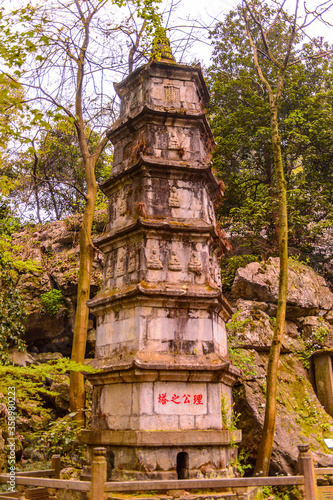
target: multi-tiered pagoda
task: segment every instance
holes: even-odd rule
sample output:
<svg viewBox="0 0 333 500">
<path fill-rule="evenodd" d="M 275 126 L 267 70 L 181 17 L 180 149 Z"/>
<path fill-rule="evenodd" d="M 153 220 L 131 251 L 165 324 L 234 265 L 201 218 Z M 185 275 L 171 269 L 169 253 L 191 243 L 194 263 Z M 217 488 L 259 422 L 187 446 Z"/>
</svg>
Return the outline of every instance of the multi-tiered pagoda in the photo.
<svg viewBox="0 0 333 500">
<path fill-rule="evenodd" d="M 232 403 L 231 388 L 236 379 L 237 370 L 231 366 L 228 356 L 226 324 L 231 311 L 222 294 L 219 259 L 224 250 L 216 225 L 214 205 L 221 195 L 221 188 L 211 172 L 211 155 L 215 142 L 204 112 L 209 96 L 200 67 L 177 65 L 167 47 L 159 61 L 154 60 L 135 71 L 115 88 L 122 102 L 120 116 L 109 135 L 114 147 L 112 176 L 101 187 L 109 199 L 107 231 L 94 243 L 105 253 L 104 283 L 100 293 L 88 305 L 97 318 L 97 331 L 95 365 L 104 370 L 89 377 L 94 387 L 91 430 L 83 431 L 83 440 L 91 446 L 106 446 L 110 479 L 131 478 L 177 478 L 215 476 L 228 466 L 235 449 L 230 448 L 231 433 L 222 427 L 221 398 L 230 410 Z M 233 437 L 233 443 L 241 438 L 238 430 Z"/>
</svg>

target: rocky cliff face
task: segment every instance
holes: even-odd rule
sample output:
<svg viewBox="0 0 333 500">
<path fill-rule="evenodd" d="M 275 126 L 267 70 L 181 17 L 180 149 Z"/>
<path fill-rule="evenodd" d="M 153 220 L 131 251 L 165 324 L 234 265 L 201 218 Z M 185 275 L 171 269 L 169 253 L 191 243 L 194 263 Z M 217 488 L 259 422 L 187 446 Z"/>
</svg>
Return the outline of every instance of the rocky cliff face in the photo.
<svg viewBox="0 0 333 500">
<path fill-rule="evenodd" d="M 318 350 L 333 347 L 333 296 L 324 280 L 311 269 L 296 261 L 290 260 L 289 276 L 287 318 L 278 375 L 278 411 L 272 463 L 272 473 L 291 473 L 295 471 L 297 456 L 297 445 L 308 441 L 314 453 L 314 460 L 321 465 L 332 464 L 333 457 L 323 440 L 333 435 L 333 419 L 325 412 L 316 395 L 313 385 L 313 377 L 312 354 Z M 229 341 L 233 360 L 243 371 L 243 380 L 235 390 L 235 411 L 239 416 L 238 426 L 243 429 L 242 448 L 250 453 L 250 460 L 254 463 L 262 429 L 265 409 L 266 371 L 270 344 L 272 339 L 277 303 L 279 266 L 278 259 L 270 259 L 265 263 L 252 263 L 237 271 L 232 290 L 234 299 L 235 314 L 229 324 Z"/>
<path fill-rule="evenodd" d="M 333 419 L 325 412 L 316 395 L 313 382 L 311 356 L 316 350 L 333 348 L 333 296 L 324 280 L 311 269 L 296 261 L 290 261 L 288 307 L 285 334 L 281 356 L 278 386 L 278 414 L 271 472 L 290 473 L 295 471 L 297 455 L 297 444 L 310 441 L 316 462 L 321 465 L 331 465 L 333 457 L 322 439 L 333 436 Z M 66 221 L 57 222 L 41 227 L 37 226 L 15 235 L 15 243 L 21 247 L 21 258 L 36 260 L 40 265 L 40 271 L 21 276 L 18 287 L 27 302 L 28 314 L 26 329 L 27 348 L 34 357 L 17 358 L 18 363 L 33 362 L 43 353 L 51 352 L 69 356 L 74 323 L 78 266 L 78 252 L 79 218 L 73 218 Z M 272 339 L 277 300 L 279 267 L 277 259 L 270 259 L 264 263 L 254 262 L 237 271 L 233 286 L 233 305 L 235 313 L 228 326 L 230 351 L 233 362 L 243 370 L 243 378 L 235 389 L 235 414 L 239 415 L 237 426 L 243 430 L 242 448 L 249 453 L 249 461 L 254 463 L 263 425 L 265 405 L 265 377 L 270 344 Z M 101 282 L 101 272 L 104 261 L 103 253 L 96 251 L 92 283 L 91 296 L 95 295 Z M 89 323 L 87 356 L 93 357 L 94 321 L 92 316 Z M 105 223 L 105 213 L 98 213 L 95 224 L 96 232 L 102 231 Z M 56 308 L 42 298 L 53 290 L 61 292 L 54 300 Z"/>
<path fill-rule="evenodd" d="M 22 232 L 14 235 L 13 244 L 19 247 L 20 259 L 25 260 L 33 260 L 39 264 L 41 270 L 21 275 L 17 287 L 25 301 L 28 312 L 25 338 L 29 351 L 36 353 L 51 352 L 60 352 L 65 356 L 70 356 L 75 314 L 77 284 L 79 260 L 79 249 L 78 242 L 80 223 L 80 217 L 71 217 L 66 220 L 26 229 Z M 101 272 L 104 258 L 102 253 L 96 249 L 91 286 L 91 297 L 95 295 L 99 288 L 101 281 Z M 98 233 L 104 229 L 106 217 L 104 212 L 97 212 L 95 219 L 95 229 Z M 88 337 L 93 341 L 94 335 L 94 321 L 93 316 L 89 322 L 89 332 Z"/>
</svg>

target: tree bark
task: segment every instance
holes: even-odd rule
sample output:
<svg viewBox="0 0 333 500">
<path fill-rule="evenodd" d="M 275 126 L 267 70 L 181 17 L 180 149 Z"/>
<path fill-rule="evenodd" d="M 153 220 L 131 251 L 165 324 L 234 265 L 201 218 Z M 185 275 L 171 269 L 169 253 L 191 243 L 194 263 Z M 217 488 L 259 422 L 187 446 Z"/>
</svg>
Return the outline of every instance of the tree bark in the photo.
<svg viewBox="0 0 333 500">
<path fill-rule="evenodd" d="M 281 148 L 281 139 L 279 135 L 278 114 L 279 105 L 285 80 L 285 72 L 288 66 L 291 51 L 295 38 L 296 30 L 297 8 L 290 36 L 288 40 L 286 53 L 282 62 L 275 58 L 270 49 L 267 36 L 269 29 L 265 31 L 259 14 L 257 18 L 254 11 L 252 11 L 247 0 L 243 0 L 245 7 L 244 15 L 246 32 L 251 46 L 253 50 L 254 62 L 258 75 L 268 92 L 270 108 L 270 132 L 272 143 L 272 148 L 278 195 L 278 241 L 280 264 L 278 300 L 276 321 L 271 348 L 270 349 L 266 381 L 266 406 L 263 430 L 254 471 L 255 475 L 268 476 L 274 439 L 276 420 L 276 401 L 278 365 L 285 324 L 288 281 L 288 227 L 287 204 L 287 190 L 283 167 Z M 252 37 L 246 12 L 248 12 L 259 28 L 264 45 L 265 56 L 278 69 L 276 87 L 274 92 L 268 80 L 264 75 L 258 59 L 258 49 Z M 278 17 L 276 17 L 272 27 Z"/>
<path fill-rule="evenodd" d="M 36 210 L 38 221 L 41 225 L 42 221 L 40 214 L 40 206 L 38 189 L 37 180 L 37 169 L 39 161 L 39 159 L 36 153 L 34 153 L 34 157 L 33 176 L 33 181 L 34 191 L 36 203 Z"/>
<path fill-rule="evenodd" d="M 278 216 L 279 226 L 279 253 L 280 263 L 279 284 L 278 303 L 276 321 L 272 343 L 269 355 L 266 383 L 266 405 L 263 431 L 254 472 L 255 475 L 268 476 L 274 438 L 276 419 L 276 399 L 277 385 L 278 365 L 284 330 L 286 310 L 288 278 L 288 229 L 287 206 L 287 191 L 283 168 L 281 150 L 281 141 L 278 129 L 278 110 L 277 105 L 271 105 L 271 133 L 274 161 L 278 190 L 279 212 Z"/>
<path fill-rule="evenodd" d="M 71 359 L 79 363 L 83 363 L 85 356 L 89 310 L 86 303 L 90 296 L 90 285 L 94 252 L 91 240 L 91 236 L 97 191 L 97 185 L 94 172 L 96 160 L 93 156 L 85 159 L 85 166 L 87 185 L 87 198 L 80 233 L 79 246 L 80 244 L 80 254 L 79 277 L 77 295 L 77 304 L 73 342 Z M 85 422 L 85 397 L 84 376 L 79 372 L 70 372 L 70 385 L 69 394 L 71 411 L 76 413 L 75 419 L 80 425 L 84 426 Z"/>
</svg>

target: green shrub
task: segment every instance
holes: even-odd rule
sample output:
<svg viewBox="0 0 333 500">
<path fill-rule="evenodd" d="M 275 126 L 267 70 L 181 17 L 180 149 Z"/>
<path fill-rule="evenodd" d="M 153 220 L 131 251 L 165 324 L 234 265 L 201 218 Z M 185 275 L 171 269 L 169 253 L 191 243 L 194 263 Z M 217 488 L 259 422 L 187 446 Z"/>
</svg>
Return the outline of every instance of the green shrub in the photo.
<svg viewBox="0 0 333 500">
<path fill-rule="evenodd" d="M 318 350 L 322 349 L 326 338 L 329 332 L 328 328 L 322 325 L 316 327 L 316 328 L 305 342 L 305 350 L 298 352 L 298 358 L 302 361 L 303 365 L 306 369 L 310 369 L 310 360 L 313 353 Z"/>
<path fill-rule="evenodd" d="M 4 255 L 0 256 L 0 365 L 5 365 L 12 364 L 9 357 L 9 349 L 15 347 L 20 351 L 24 351 L 26 347 L 23 337 L 25 331 L 24 322 L 26 315 L 26 311 L 24 302 L 20 294 L 15 287 L 16 283 L 15 274 L 11 268 L 4 263 Z"/>
<path fill-rule="evenodd" d="M 62 296 L 61 291 L 56 289 L 52 289 L 51 291 L 41 294 L 40 297 L 41 302 L 45 310 L 49 316 L 53 316 L 57 314 L 62 305 Z"/>
<path fill-rule="evenodd" d="M 239 348 L 235 349 L 229 346 L 229 353 L 230 359 L 233 365 L 240 369 L 245 377 L 256 377 L 257 373 L 255 361 L 254 354 L 245 349 Z"/>
<path fill-rule="evenodd" d="M 53 453 L 61 453 L 63 465 L 79 464 L 83 461 L 84 446 L 80 444 L 78 437 L 80 430 L 72 419 L 72 413 L 57 419 L 53 406 L 49 399 L 56 397 L 58 393 L 50 389 L 50 380 L 56 380 L 58 376 L 66 374 L 72 371 L 76 372 L 95 373 L 99 371 L 89 366 L 74 362 L 67 358 L 61 358 L 60 360 L 52 361 L 38 365 L 33 364 L 28 366 L 0 366 L 0 408 L 6 409 L 9 401 L 7 396 L 12 395 L 13 388 L 15 388 L 15 408 L 16 446 L 25 449 L 31 448 L 42 453 L 43 459 L 50 458 Z M 0 414 L 0 432 L 5 440 L 9 438 L 8 414 L 3 410 Z"/>
<path fill-rule="evenodd" d="M 80 441 L 80 437 L 82 429 L 73 418 L 76 413 L 71 413 L 60 418 L 53 420 L 48 423 L 49 429 L 37 432 L 33 436 L 34 448 L 44 453 L 49 460 L 53 454 L 61 454 L 62 466 L 78 466 L 82 467 L 86 462 L 86 451 L 87 447 Z"/>
</svg>

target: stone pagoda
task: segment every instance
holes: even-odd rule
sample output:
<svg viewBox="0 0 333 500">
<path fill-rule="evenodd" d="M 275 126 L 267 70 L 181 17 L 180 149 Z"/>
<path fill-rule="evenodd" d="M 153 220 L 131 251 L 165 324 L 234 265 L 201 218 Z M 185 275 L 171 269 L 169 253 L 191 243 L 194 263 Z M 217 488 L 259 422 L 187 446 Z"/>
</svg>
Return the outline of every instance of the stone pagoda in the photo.
<svg viewBox="0 0 333 500">
<path fill-rule="evenodd" d="M 169 48 L 165 46 L 160 60 L 153 60 L 136 70 L 115 87 L 121 101 L 120 116 L 109 135 L 114 147 L 112 176 L 101 186 L 109 201 L 107 230 L 95 243 L 105 254 L 104 282 L 100 293 L 88 303 L 91 311 L 97 318 L 96 349 L 94 365 L 103 370 L 88 377 L 93 385 L 92 429 L 83 431 L 82 438 L 90 447 L 103 446 L 107 448 L 108 478 L 118 480 L 124 478 L 143 479 L 150 478 L 173 479 L 223 475 L 236 450 L 229 445 L 240 440 L 240 431 L 223 430 L 221 397 L 230 412 L 232 404 L 231 389 L 239 372 L 229 363 L 226 326 L 231 310 L 222 294 L 219 259 L 225 249 L 216 226 L 214 204 L 221 195 L 221 188 L 211 172 L 211 155 L 214 145 L 212 133 L 204 112 L 209 96 L 200 68 L 176 64 Z"/>
</svg>

